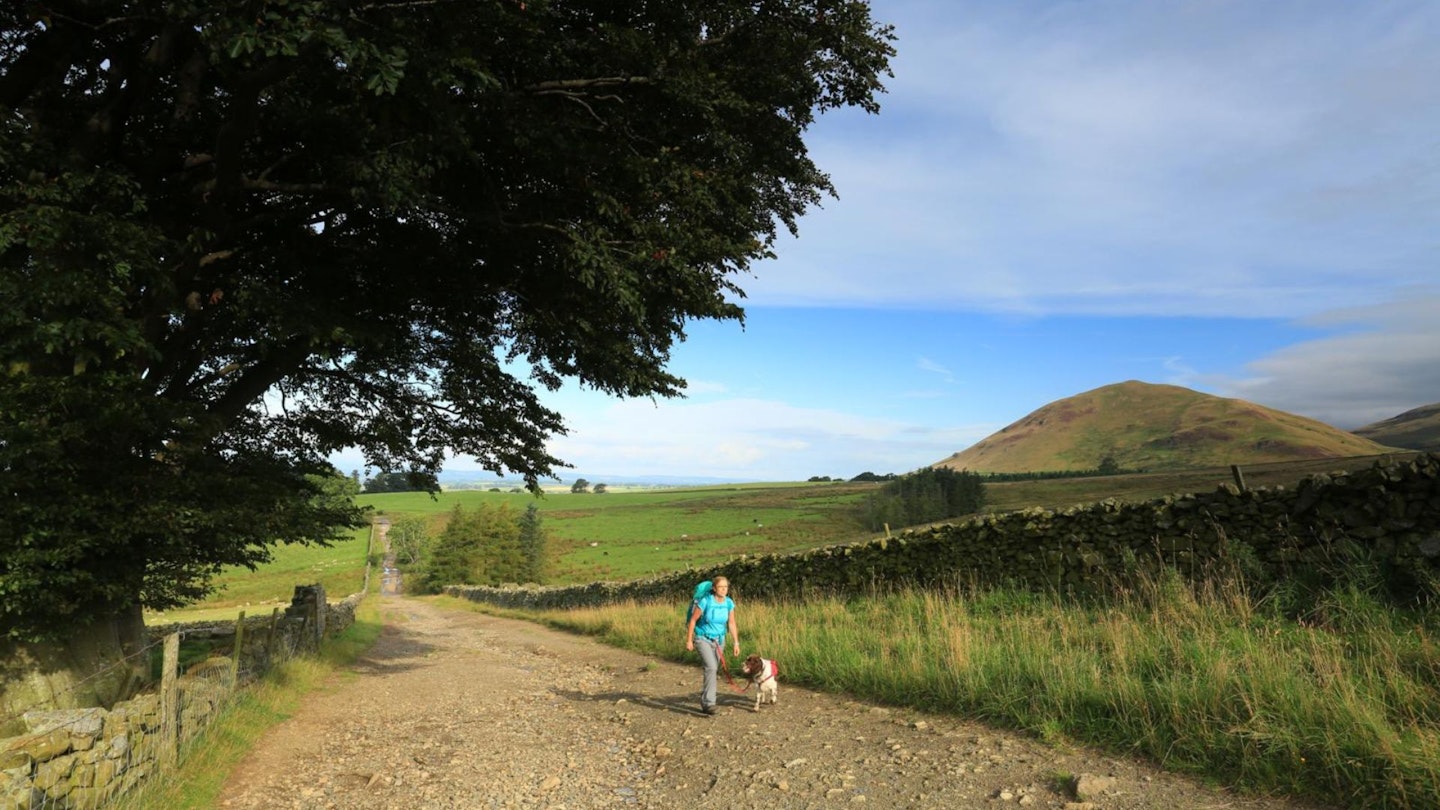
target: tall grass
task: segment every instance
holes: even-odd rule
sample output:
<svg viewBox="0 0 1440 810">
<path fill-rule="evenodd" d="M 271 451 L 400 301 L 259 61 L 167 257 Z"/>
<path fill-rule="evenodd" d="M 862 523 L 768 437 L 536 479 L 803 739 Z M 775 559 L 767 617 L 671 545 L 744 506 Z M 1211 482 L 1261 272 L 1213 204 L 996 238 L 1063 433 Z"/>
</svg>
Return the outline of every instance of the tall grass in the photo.
<svg viewBox="0 0 1440 810">
<path fill-rule="evenodd" d="M 1320 594 L 1302 617 L 1295 618 L 1281 600 L 1252 594 L 1238 576 L 1195 587 L 1173 575 L 1161 574 L 1100 604 L 1080 604 L 1057 597 L 1003 589 L 963 588 L 944 593 L 908 591 L 850 599 L 823 598 L 806 602 L 758 603 L 737 599 L 743 648 L 779 658 L 788 681 L 901 706 L 960 714 L 1031 732 L 1057 743 L 1072 741 L 1145 755 L 1171 770 L 1202 774 L 1250 792 L 1314 796 L 1359 807 L 1440 807 L 1440 620 L 1433 610 L 1396 610 L 1360 584 L 1351 581 Z M 545 623 L 598 636 L 609 643 L 673 659 L 683 658 L 682 628 L 675 604 L 631 604 L 530 616 Z"/>
<path fill-rule="evenodd" d="M 318 656 L 301 656 L 282 663 L 256 684 L 241 689 L 198 738 L 182 750 L 178 769 L 146 779 L 137 789 L 116 799 L 110 806 L 118 810 L 178 810 L 216 807 L 219 794 L 231 772 L 245 757 L 269 728 L 287 719 L 296 710 L 307 693 L 321 688 L 375 643 L 382 629 L 378 596 L 370 596 L 359 604 L 355 622 L 340 635 L 326 640 Z"/>
</svg>

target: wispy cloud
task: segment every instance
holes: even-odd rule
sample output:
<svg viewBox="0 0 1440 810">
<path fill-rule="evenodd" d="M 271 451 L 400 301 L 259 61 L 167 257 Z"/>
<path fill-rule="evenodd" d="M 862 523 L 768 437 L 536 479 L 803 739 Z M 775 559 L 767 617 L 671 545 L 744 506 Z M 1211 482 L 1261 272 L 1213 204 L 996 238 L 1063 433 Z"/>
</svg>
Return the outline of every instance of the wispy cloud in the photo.
<svg viewBox="0 0 1440 810">
<path fill-rule="evenodd" d="M 669 401 L 653 404 L 647 401 L 611 402 L 608 406 L 575 415 L 569 435 L 551 442 L 551 450 L 580 470 L 602 471 L 644 468 L 648 474 L 691 475 L 800 480 L 815 475 L 850 477 L 864 471 L 855 467 L 862 463 L 875 472 L 903 472 L 933 463 L 991 433 L 996 426 L 982 425 L 943 427 L 861 417 L 840 411 L 797 407 L 780 402 L 755 399 L 736 399 L 704 403 Z"/>
<path fill-rule="evenodd" d="M 1440 4 L 1407 2 L 1347 3 L 1153 3 L 1134 1 L 1078 4 L 880 3 L 876 13 L 895 15 L 901 37 L 893 89 L 879 118 L 839 117 L 817 129 L 813 152 L 836 180 L 842 199 L 803 221 L 801 241 L 782 245 L 780 262 L 763 268 L 749 288 L 756 303 L 942 307 L 1037 313 L 1299 317 L 1354 303 L 1381 304 L 1396 287 L 1426 282 L 1433 274 L 1440 217 L 1440 160 L 1435 136 L 1440 124 Z"/>
<path fill-rule="evenodd" d="M 952 383 L 955 381 L 953 373 L 946 367 L 926 357 L 920 357 L 917 362 L 917 367 L 923 371 L 937 375 L 947 382 Z"/>
<path fill-rule="evenodd" d="M 1249 377 L 1212 381 L 1232 395 L 1311 417 L 1350 430 L 1440 399 L 1440 296 L 1428 295 L 1392 303 L 1332 312 L 1314 320 L 1323 325 L 1350 328 L 1348 333 L 1294 345 L 1248 364 Z"/>
</svg>

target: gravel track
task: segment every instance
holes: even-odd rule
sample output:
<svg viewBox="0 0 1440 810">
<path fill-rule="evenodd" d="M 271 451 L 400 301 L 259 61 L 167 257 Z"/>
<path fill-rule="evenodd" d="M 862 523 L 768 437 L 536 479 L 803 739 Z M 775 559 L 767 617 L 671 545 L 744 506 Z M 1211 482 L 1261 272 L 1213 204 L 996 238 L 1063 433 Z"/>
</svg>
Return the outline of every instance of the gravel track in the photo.
<svg viewBox="0 0 1440 810">
<path fill-rule="evenodd" d="M 386 596 L 383 607 L 386 625 L 378 643 L 345 674 L 306 698 L 294 716 L 271 730 L 229 777 L 217 806 L 225 808 L 501 808 L 692 807 L 715 802 L 773 809 L 839 807 L 995 808 L 1018 807 L 1117 810 L 1212 808 L 1311 808 L 1315 805 L 1232 795 L 1138 762 L 1085 750 L 1052 748 L 1033 739 L 953 717 L 880 707 L 783 684 L 778 705 L 753 713 L 753 691 L 740 696 L 722 686 L 719 716 L 698 713 L 699 668 L 657 660 L 528 623 L 439 608 L 425 602 Z M 1084 777 L 1079 798 L 1060 776 Z"/>
</svg>

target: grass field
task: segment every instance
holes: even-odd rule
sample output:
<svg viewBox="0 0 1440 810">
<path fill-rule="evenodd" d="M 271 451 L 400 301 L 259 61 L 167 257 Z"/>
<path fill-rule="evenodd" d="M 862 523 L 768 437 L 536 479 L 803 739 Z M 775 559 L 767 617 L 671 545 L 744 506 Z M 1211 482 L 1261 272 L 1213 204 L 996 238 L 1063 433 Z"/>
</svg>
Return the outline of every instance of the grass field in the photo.
<svg viewBox="0 0 1440 810">
<path fill-rule="evenodd" d="M 539 499 L 527 493 L 463 490 L 438 493 L 389 493 L 360 496 L 360 503 L 391 519 L 410 516 L 426 519 L 437 533 L 457 504 L 471 510 L 482 503 L 508 503 L 517 514 L 535 502 L 553 539 L 551 584 L 630 579 L 695 567 L 707 567 L 742 554 L 785 553 L 873 538 L 853 516 L 860 502 L 880 485 L 872 483 L 829 482 L 753 484 L 611 492 L 603 494 L 548 493 Z M 369 529 L 361 529 L 331 548 L 293 546 L 275 548 L 273 561 L 254 572 L 241 568 L 224 572 L 217 580 L 221 590 L 205 603 L 166 615 L 147 614 L 147 623 L 233 618 L 241 609 L 252 615 L 289 603 L 295 585 L 321 582 L 330 596 L 339 597 L 361 589 Z M 1033 506 L 1056 508 L 1112 498 L 1123 501 L 1142 501 L 1174 493 L 1208 491 L 1233 480 L 1229 467 L 1175 472 L 996 483 L 986 484 L 987 511 L 1006 511 Z M 1247 486 L 1292 486 L 1304 475 L 1369 467 L 1379 456 L 1255 465 L 1243 469 Z"/>
<path fill-rule="evenodd" d="M 388 518 L 417 517 L 428 520 L 437 532 L 456 505 L 470 510 L 481 504 L 507 504 L 518 513 L 534 502 L 553 540 L 551 582 L 560 584 L 630 579 L 697 566 L 711 565 L 742 554 L 784 553 L 867 538 L 853 513 L 861 500 L 878 486 L 872 483 L 745 485 L 592 494 L 551 493 L 537 499 L 527 494 L 468 490 L 442 492 L 433 498 L 421 493 L 390 493 L 362 496 L 360 500 Z"/>
<path fill-rule="evenodd" d="M 254 571 L 241 567 L 227 569 L 216 578 L 217 592 L 203 603 L 167 613 L 146 612 L 145 623 L 150 626 L 172 622 L 204 621 L 234 619 L 242 610 L 251 616 L 272 612 L 273 608 L 289 605 L 296 585 L 321 583 L 330 599 L 335 600 L 360 591 L 364 582 L 367 548 L 372 530 L 366 527 L 352 531 L 349 537 L 328 547 L 310 546 L 278 546 L 273 551 L 272 560 Z"/>
<path fill-rule="evenodd" d="M 784 659 L 789 681 L 885 703 L 953 713 L 1030 731 L 1058 745 L 1085 744 L 1149 756 L 1165 766 L 1259 793 L 1300 794 L 1351 807 L 1440 807 L 1440 613 L 1395 609 L 1374 598 L 1362 569 L 1351 583 L 1313 597 L 1313 604 L 1299 613 L 1236 579 L 1197 590 L 1164 578 L 1102 606 L 1073 604 L 1050 596 L 997 589 L 947 593 L 908 592 L 800 603 L 745 603 L 743 617 L 746 646 Z M 852 507 L 876 485 L 809 484 L 663 490 L 599 495 L 554 494 L 536 502 L 555 536 L 567 581 L 618 578 L 722 560 L 734 554 L 799 549 L 866 538 L 851 517 Z M 1171 473 L 987 484 L 991 510 L 1065 506 L 1102 500 L 1141 501 L 1167 494 L 1210 490 L 1232 480 L 1229 468 Z M 519 615 L 661 657 L 680 658 L 676 604 L 620 604 L 594 610 Z M 290 550 L 257 574 L 235 571 L 222 598 L 234 602 L 346 571 L 358 588 L 364 553 L 363 535 L 330 550 Z M 440 522 L 454 505 L 508 500 L 520 511 L 531 501 L 528 495 L 466 491 L 431 497 L 411 494 L 366 496 L 365 501 L 391 518 L 413 514 Z M 1243 470 L 1249 486 L 1293 486 L 1304 475 L 1369 467 L 1375 457 L 1261 465 Z M 477 609 L 472 603 L 441 599 L 457 609 Z"/>
<path fill-rule="evenodd" d="M 994 483 L 986 483 L 987 509 L 994 511 L 1008 511 L 1035 506 L 1058 508 L 1079 504 L 1094 503 L 1107 498 L 1128 502 L 1141 502 L 1177 493 L 1208 492 L 1234 480 L 1229 466 L 1167 472 Z M 1292 487 L 1302 478 L 1310 475 L 1369 468 L 1382 458 L 1405 459 L 1415 457 L 1416 453 L 1397 453 L 1384 456 L 1351 457 L 1248 465 L 1241 469 L 1248 488 L 1285 486 Z"/>
</svg>

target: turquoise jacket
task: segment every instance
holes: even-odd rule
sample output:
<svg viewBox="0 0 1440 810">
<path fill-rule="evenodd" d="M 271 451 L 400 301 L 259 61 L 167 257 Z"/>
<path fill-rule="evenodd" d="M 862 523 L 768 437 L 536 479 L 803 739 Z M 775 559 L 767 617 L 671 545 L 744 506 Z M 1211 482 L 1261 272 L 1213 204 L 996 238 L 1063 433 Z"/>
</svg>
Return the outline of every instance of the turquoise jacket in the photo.
<svg viewBox="0 0 1440 810">
<path fill-rule="evenodd" d="M 723 602 L 717 602 L 715 597 L 711 595 L 694 604 L 701 608 L 702 614 L 696 625 L 695 632 L 697 637 L 703 637 L 722 643 L 728 630 L 728 620 L 735 607 L 733 600 L 727 596 Z"/>
</svg>

